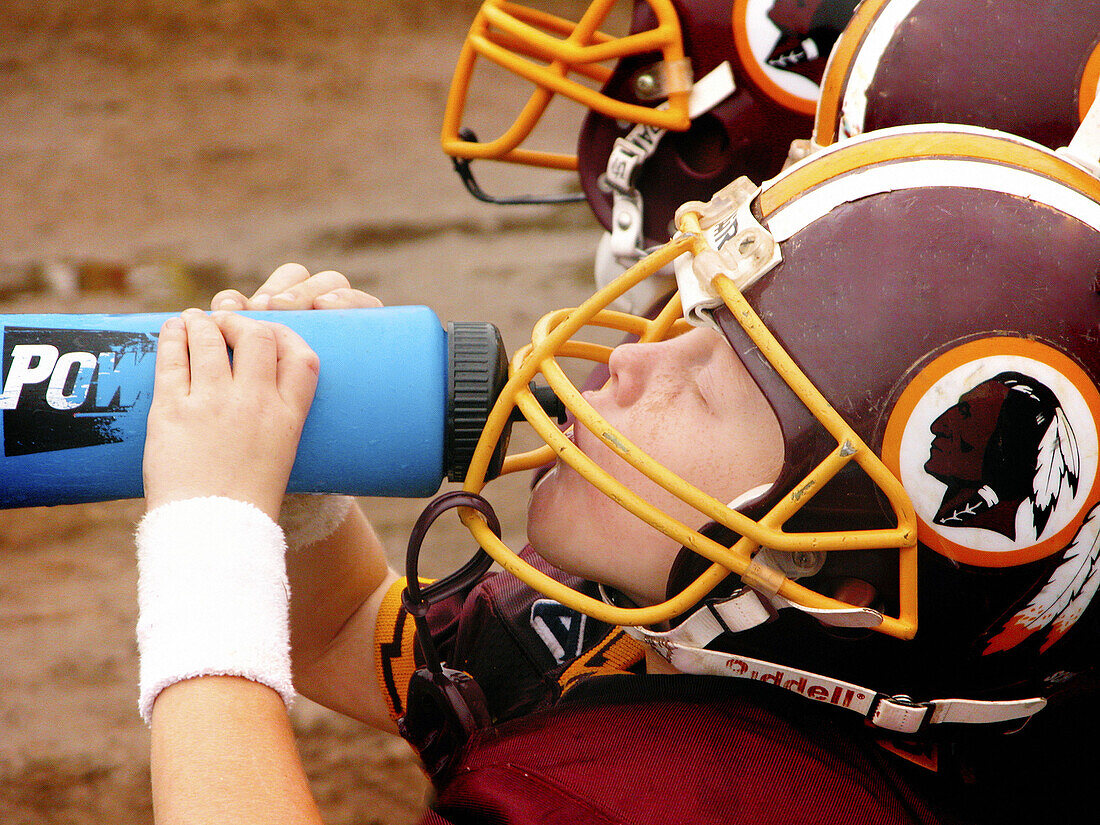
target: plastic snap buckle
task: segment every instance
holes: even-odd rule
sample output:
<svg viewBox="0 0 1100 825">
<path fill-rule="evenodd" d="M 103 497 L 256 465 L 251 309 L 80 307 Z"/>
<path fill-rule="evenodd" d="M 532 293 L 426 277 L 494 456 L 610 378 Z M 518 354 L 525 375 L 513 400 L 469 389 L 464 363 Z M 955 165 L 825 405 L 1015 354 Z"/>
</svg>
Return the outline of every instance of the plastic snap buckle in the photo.
<svg viewBox="0 0 1100 825">
<path fill-rule="evenodd" d="M 915 702 L 911 697 L 903 695 L 888 696 L 878 693 L 865 717 L 875 726 L 903 734 L 916 734 L 922 731 L 929 721 L 934 705 L 928 702 Z"/>
</svg>

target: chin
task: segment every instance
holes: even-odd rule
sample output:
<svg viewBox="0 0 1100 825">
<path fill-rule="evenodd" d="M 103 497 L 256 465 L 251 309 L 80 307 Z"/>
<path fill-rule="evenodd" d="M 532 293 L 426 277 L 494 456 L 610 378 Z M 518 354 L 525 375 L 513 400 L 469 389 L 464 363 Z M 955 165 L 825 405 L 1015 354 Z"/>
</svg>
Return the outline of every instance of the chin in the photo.
<svg viewBox="0 0 1100 825">
<path fill-rule="evenodd" d="M 527 520 L 527 535 L 532 548 L 548 562 L 566 572 L 621 591 L 639 605 L 661 601 L 668 570 L 679 549 L 678 544 L 625 511 L 567 467 L 555 466 L 536 485 L 531 494 Z M 573 482 L 583 485 L 583 489 L 576 488 Z"/>
<path fill-rule="evenodd" d="M 593 547 L 601 541 L 597 521 L 603 511 L 599 502 L 594 502 L 584 495 L 574 482 L 587 483 L 568 468 L 558 464 L 540 479 L 531 492 L 527 513 L 527 537 L 532 548 L 546 560 L 563 571 L 593 581 L 604 582 L 606 571 L 601 571 L 601 562 L 614 557 L 615 553 L 607 554 L 593 551 Z M 602 500 L 603 495 L 591 488 Z"/>
</svg>

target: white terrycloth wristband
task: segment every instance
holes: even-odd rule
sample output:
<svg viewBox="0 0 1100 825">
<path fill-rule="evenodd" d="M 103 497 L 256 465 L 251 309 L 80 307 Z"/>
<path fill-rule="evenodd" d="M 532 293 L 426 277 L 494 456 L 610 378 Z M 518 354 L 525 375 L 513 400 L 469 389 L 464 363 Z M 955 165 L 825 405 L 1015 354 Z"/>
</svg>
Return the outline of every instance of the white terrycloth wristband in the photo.
<svg viewBox="0 0 1100 825">
<path fill-rule="evenodd" d="M 314 494 L 301 493 L 285 495 L 282 501 L 278 524 L 283 531 L 288 552 L 302 550 L 330 537 L 343 524 L 355 501 L 349 496 L 326 494 Z"/>
<path fill-rule="evenodd" d="M 221 497 L 205 497 L 172 502 L 156 508 L 142 519 L 136 533 L 139 575 L 137 639 L 140 657 L 140 713 L 148 724 L 154 701 L 163 689 L 176 682 L 205 675 L 237 675 L 267 685 L 278 692 L 289 707 L 294 695 L 291 677 L 289 634 L 289 590 L 285 567 L 285 545 L 281 529 L 264 512 L 247 503 Z"/>
</svg>

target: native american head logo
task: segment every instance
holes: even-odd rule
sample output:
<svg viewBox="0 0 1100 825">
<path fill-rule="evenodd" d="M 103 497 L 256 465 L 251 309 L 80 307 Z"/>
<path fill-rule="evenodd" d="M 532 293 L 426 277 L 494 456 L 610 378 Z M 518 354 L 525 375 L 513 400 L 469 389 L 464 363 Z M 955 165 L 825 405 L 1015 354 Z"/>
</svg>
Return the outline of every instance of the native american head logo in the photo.
<svg viewBox="0 0 1100 825">
<path fill-rule="evenodd" d="M 766 64 L 776 69 L 796 73 L 808 78 L 816 84 L 820 84 L 830 51 L 851 17 L 858 0 L 777 0 L 767 12 L 767 17 L 779 30 L 779 34 L 765 60 Z"/>
<path fill-rule="evenodd" d="M 1010 650 L 1031 638 L 1044 650 L 1064 635 L 1082 615 L 1100 586 L 1100 393 L 1090 377 L 1068 356 L 1043 343 L 1028 339 L 997 336 L 961 343 L 928 363 L 907 383 L 890 414 L 883 440 L 883 460 L 899 476 L 916 512 L 921 545 L 956 562 L 993 569 L 1018 567 L 1037 563 L 1035 584 L 1002 619 L 990 628 L 982 649 L 985 655 Z"/>
<path fill-rule="evenodd" d="M 1067 356 L 1037 341 L 996 336 L 962 343 L 928 363 L 907 385 L 890 415 L 883 443 L 883 458 L 896 470 L 916 510 L 922 544 L 957 561 L 988 567 L 1012 567 L 1047 557 L 1066 546 L 1097 488 L 1100 395 L 1089 377 Z"/>
<path fill-rule="evenodd" d="M 924 469 L 947 487 L 933 520 L 935 524 L 952 527 L 976 527 L 994 531 L 1014 541 L 1017 536 L 1017 515 L 1022 504 L 1027 501 L 1035 538 L 1041 537 L 1053 511 L 1066 493 L 1071 500 L 1078 490 L 1081 459 L 1074 430 L 1054 393 L 1044 383 L 1022 373 L 1006 371 L 986 380 L 961 395 L 956 403 L 936 418 L 930 428 L 933 435 Z"/>
<path fill-rule="evenodd" d="M 857 0 L 734 0 L 733 9 L 734 41 L 740 65 L 764 94 L 791 111 L 814 116 L 828 58 L 835 43 L 848 23 L 857 4 Z"/>
</svg>

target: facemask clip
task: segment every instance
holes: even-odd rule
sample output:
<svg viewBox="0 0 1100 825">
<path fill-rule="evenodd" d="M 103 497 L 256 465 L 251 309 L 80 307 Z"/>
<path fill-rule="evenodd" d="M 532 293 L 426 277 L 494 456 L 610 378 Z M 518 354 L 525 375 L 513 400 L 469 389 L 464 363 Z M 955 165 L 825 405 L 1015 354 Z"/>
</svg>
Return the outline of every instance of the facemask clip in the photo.
<svg viewBox="0 0 1100 825">
<path fill-rule="evenodd" d="M 696 214 L 701 231 L 697 236 L 703 243 L 703 249 L 693 254 L 685 254 L 675 261 L 676 278 L 686 320 L 697 326 L 717 327 L 709 313 L 723 305 L 723 300 L 712 285 L 718 275 L 729 277 L 740 290 L 746 288 L 782 261 L 779 245 L 771 234 L 753 215 L 751 205 L 761 189 L 746 177 L 740 177 L 719 191 L 708 202 L 688 201 L 677 210 L 675 219 L 680 235 L 685 234 L 684 219 L 688 213 Z"/>
</svg>

